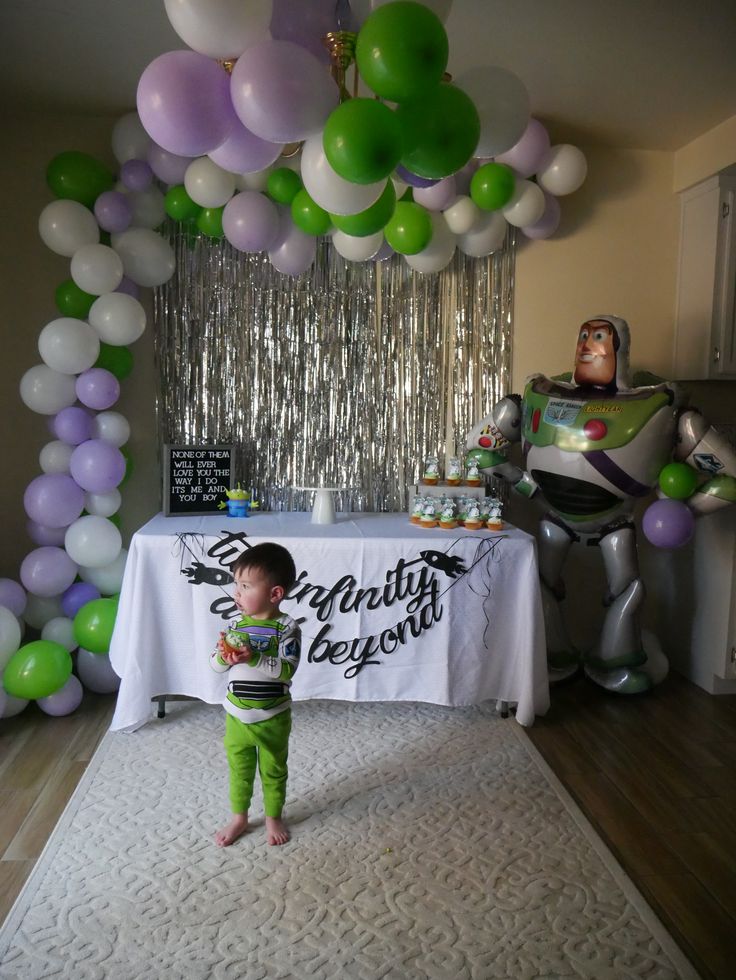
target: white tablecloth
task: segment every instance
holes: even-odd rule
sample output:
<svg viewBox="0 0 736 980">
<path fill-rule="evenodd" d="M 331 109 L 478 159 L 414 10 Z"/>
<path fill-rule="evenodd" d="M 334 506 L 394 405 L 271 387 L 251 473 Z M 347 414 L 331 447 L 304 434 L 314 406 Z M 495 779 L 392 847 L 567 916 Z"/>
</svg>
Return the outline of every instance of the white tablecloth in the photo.
<svg viewBox="0 0 736 980">
<path fill-rule="evenodd" d="M 291 550 L 299 579 L 282 609 L 302 622 L 302 660 L 291 687 L 294 700 L 322 698 L 352 701 L 419 701 L 462 706 L 493 698 L 517 704 L 517 721 L 528 726 L 549 707 L 543 621 L 534 538 L 510 526 L 502 532 L 426 529 L 411 524 L 405 514 L 341 514 L 334 525 L 314 525 L 307 513 L 275 513 L 236 519 L 225 516 L 153 518 L 134 535 L 128 556 L 109 659 L 122 680 L 111 728 L 130 731 L 152 717 L 151 697 L 167 694 L 191 695 L 212 704 L 222 701 L 228 677 L 210 670 L 209 657 L 223 624 L 235 615 L 229 566 L 243 549 L 262 541 L 276 541 Z"/>
</svg>

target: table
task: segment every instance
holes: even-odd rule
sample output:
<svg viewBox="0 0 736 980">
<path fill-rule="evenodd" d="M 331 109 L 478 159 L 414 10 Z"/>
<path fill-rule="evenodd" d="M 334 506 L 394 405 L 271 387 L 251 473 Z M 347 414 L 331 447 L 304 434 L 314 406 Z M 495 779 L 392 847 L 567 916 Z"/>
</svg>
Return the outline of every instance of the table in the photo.
<svg viewBox="0 0 736 980">
<path fill-rule="evenodd" d="M 406 514 L 339 514 L 334 525 L 312 525 L 309 514 L 284 512 L 230 519 L 227 515 L 155 517 L 132 536 L 110 650 L 111 665 L 122 679 L 111 729 L 132 731 L 152 717 L 151 699 L 160 695 L 184 695 L 219 704 L 225 693 L 228 675 L 213 672 L 208 662 L 219 632 L 235 614 L 229 566 L 244 549 L 267 539 L 285 545 L 294 557 L 299 579 L 281 608 L 302 623 L 302 659 L 292 685 L 293 700 L 328 699 L 351 701 L 418 701 L 461 706 L 493 699 L 517 704 L 516 719 L 525 726 L 548 709 L 549 701 L 542 609 L 534 538 L 511 526 L 501 532 L 427 529 L 411 524 Z"/>
</svg>

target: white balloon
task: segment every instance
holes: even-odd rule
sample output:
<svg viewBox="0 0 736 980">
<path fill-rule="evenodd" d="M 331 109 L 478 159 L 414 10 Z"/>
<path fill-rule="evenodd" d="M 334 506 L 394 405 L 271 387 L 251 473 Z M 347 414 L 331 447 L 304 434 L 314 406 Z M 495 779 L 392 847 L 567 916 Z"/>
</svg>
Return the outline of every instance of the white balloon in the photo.
<svg viewBox="0 0 736 980">
<path fill-rule="evenodd" d="M 194 202 L 205 208 L 211 208 L 224 206 L 234 194 L 236 184 L 235 175 L 221 168 L 208 157 L 204 156 L 193 161 L 188 167 L 185 175 L 184 184 L 186 191 Z"/>
<path fill-rule="evenodd" d="M 101 439 L 119 448 L 127 442 L 130 436 L 130 425 L 127 419 L 121 413 L 113 411 L 101 411 L 92 419 L 92 438 Z"/>
<path fill-rule="evenodd" d="M 143 334 L 146 324 L 146 314 L 143 306 L 137 299 L 125 293 L 111 292 L 98 297 L 91 306 L 88 317 L 89 323 L 103 342 L 116 347 L 133 343 Z"/>
<path fill-rule="evenodd" d="M 113 523 L 105 518 L 93 515 L 85 515 L 73 522 L 66 531 L 64 545 L 69 556 L 79 565 L 88 568 L 102 567 L 111 563 L 119 554 L 122 544 L 122 538 L 119 530 Z"/>
<path fill-rule="evenodd" d="M 458 236 L 457 246 L 465 254 L 472 257 L 480 257 L 485 256 L 502 247 L 506 235 L 507 223 L 501 212 L 496 211 L 481 213 L 478 221 L 468 233 Z"/>
<path fill-rule="evenodd" d="M 161 225 L 166 217 L 164 195 L 158 187 L 153 185 L 143 190 L 128 190 L 126 195 L 132 208 L 131 226 L 154 229 Z"/>
<path fill-rule="evenodd" d="M 382 246 L 384 239 L 382 231 L 363 237 L 349 235 L 339 229 L 332 234 L 332 241 L 335 248 L 342 257 L 350 261 L 360 262 L 373 258 Z"/>
<path fill-rule="evenodd" d="M 120 257 L 111 247 L 101 244 L 82 245 L 74 254 L 71 261 L 71 276 L 78 287 L 88 293 L 98 296 L 105 293 L 114 291 L 120 284 L 124 272 L 123 263 Z"/>
<path fill-rule="evenodd" d="M 63 408 L 73 405 L 76 400 L 75 377 L 54 370 L 45 364 L 39 364 L 31 368 L 22 376 L 20 384 L 20 393 L 22 401 L 33 411 L 45 415 L 54 415 Z"/>
<path fill-rule="evenodd" d="M 517 143 L 527 127 L 530 116 L 530 102 L 528 92 L 519 78 L 508 70 L 493 66 L 475 66 L 457 77 L 455 84 L 471 98 L 478 112 L 481 125 L 479 142 L 474 155 L 478 157 L 492 157 L 509 149 Z"/>
<path fill-rule="evenodd" d="M 42 360 L 52 369 L 64 374 L 80 374 L 93 366 L 99 356 L 100 340 L 94 329 L 86 321 L 70 317 L 62 317 L 52 321 L 43 328 L 38 337 L 38 347 Z"/>
<path fill-rule="evenodd" d="M 121 548 L 120 552 L 110 564 L 102 567 L 80 567 L 79 575 L 82 580 L 96 587 L 103 596 L 109 596 L 114 595 L 120 591 L 128 552 L 126 548 Z"/>
<path fill-rule="evenodd" d="M 39 456 L 39 463 L 41 468 L 44 473 L 69 473 L 69 463 L 74 447 L 59 440 L 53 440 L 42 447 Z"/>
<path fill-rule="evenodd" d="M 583 153 L 575 146 L 568 144 L 560 144 L 551 147 L 540 163 L 540 167 L 537 173 L 537 181 L 540 187 L 557 197 L 572 193 L 581 186 L 587 176 L 587 162 Z"/>
<path fill-rule="evenodd" d="M 106 518 L 111 516 L 117 512 L 121 505 L 122 498 L 118 488 L 114 488 L 110 491 L 97 493 L 89 491 L 85 493 L 85 501 L 84 508 L 88 514 Z"/>
<path fill-rule="evenodd" d="M 428 274 L 438 272 L 447 266 L 452 259 L 456 249 L 456 236 L 450 229 L 443 215 L 435 212 L 430 212 L 433 228 L 432 237 L 428 246 L 421 252 L 405 256 L 405 260 L 410 267 L 419 272 Z"/>
<path fill-rule="evenodd" d="M 44 626 L 41 632 L 41 639 L 58 643 L 63 646 L 70 652 L 77 648 L 78 644 L 74 636 L 74 628 L 72 619 L 63 616 L 50 619 Z"/>
<path fill-rule="evenodd" d="M 272 11 L 272 0 L 213 0 L 204 4 L 199 0 L 164 0 L 167 15 L 176 33 L 192 49 L 213 58 L 224 59 L 235 59 L 251 45 L 268 37 Z"/>
<path fill-rule="evenodd" d="M 248 173 L 240 175 L 236 175 L 235 182 L 236 190 L 241 191 L 251 190 L 261 192 L 267 191 L 268 178 L 271 172 L 276 169 L 276 165 L 272 165 L 254 173 Z M 276 161 L 279 165 L 281 161 Z"/>
<path fill-rule="evenodd" d="M 113 127 L 112 138 L 112 150 L 118 162 L 122 164 L 131 159 L 146 160 L 152 140 L 143 127 L 137 112 L 133 111 L 119 118 Z"/>
<path fill-rule="evenodd" d="M 94 216 L 90 210 L 80 203 L 72 200 L 60 199 L 49 203 L 40 214 L 38 225 L 40 237 L 48 248 L 57 254 L 71 258 L 77 250 L 84 245 L 95 244 L 99 242 L 100 229 Z"/>
<path fill-rule="evenodd" d="M 481 211 L 468 195 L 460 195 L 455 200 L 443 213 L 448 228 L 456 235 L 466 235 L 481 218 Z"/>
<path fill-rule="evenodd" d="M 546 205 L 546 201 L 542 189 L 535 183 L 521 178 L 517 178 L 512 198 L 502 210 L 502 214 L 508 223 L 517 227 L 523 227 L 535 224 L 543 215 Z"/>
<path fill-rule="evenodd" d="M 77 656 L 76 666 L 79 678 L 84 686 L 93 692 L 102 694 L 115 692 L 119 688 L 120 679 L 113 669 L 107 654 L 98 654 L 80 647 Z"/>
<path fill-rule="evenodd" d="M 50 620 L 64 615 L 61 605 L 60 596 L 54 597 L 43 597 L 28 592 L 26 608 L 24 612 L 24 620 L 28 626 L 40 631 Z"/>
<path fill-rule="evenodd" d="M 21 641 L 21 627 L 18 619 L 6 606 L 0 606 L 0 689 L 2 685 L 1 680 L 3 670 L 12 656 L 19 648 Z"/>
<path fill-rule="evenodd" d="M 3 690 L 5 697 L 3 709 L 0 713 L 0 717 L 6 719 L 17 716 L 27 707 L 29 701 L 25 699 L 19 699 L 6 694 Z"/>
<path fill-rule="evenodd" d="M 323 149 L 321 132 L 309 138 L 304 144 L 302 151 L 302 178 L 306 191 L 318 205 L 329 212 L 340 215 L 356 214 L 368 208 L 378 200 L 386 185 L 386 179 L 369 184 L 357 184 L 347 181 L 335 172 L 329 163 Z"/>
<path fill-rule="evenodd" d="M 112 246 L 121 259 L 125 275 L 138 285 L 146 287 L 158 286 L 169 280 L 174 273 L 176 265 L 174 253 L 171 245 L 153 230 L 142 228 L 131 228 L 123 232 L 112 236 Z"/>
</svg>

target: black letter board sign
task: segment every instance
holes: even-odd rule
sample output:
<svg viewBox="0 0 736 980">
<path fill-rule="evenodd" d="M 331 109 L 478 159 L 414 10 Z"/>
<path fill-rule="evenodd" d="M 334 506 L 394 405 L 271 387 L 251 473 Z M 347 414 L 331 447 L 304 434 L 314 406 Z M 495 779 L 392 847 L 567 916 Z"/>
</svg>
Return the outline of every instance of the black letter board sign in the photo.
<svg viewBox="0 0 736 980">
<path fill-rule="evenodd" d="M 233 485 L 235 448 L 231 445 L 168 445 L 164 445 L 163 475 L 163 512 L 166 517 L 180 514 L 201 515 L 219 513 L 218 504 L 226 501 L 226 493 Z"/>
</svg>

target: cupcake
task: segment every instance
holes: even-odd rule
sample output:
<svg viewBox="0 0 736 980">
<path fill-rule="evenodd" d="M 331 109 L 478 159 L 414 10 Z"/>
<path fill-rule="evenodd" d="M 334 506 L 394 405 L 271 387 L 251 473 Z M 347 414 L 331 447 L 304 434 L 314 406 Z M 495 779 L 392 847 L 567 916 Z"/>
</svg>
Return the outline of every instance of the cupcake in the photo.
<svg viewBox="0 0 736 980">
<path fill-rule="evenodd" d="M 479 471 L 477 459 L 471 457 L 468 461 L 467 465 L 466 482 L 468 486 L 481 486 L 481 475 Z"/>
<path fill-rule="evenodd" d="M 460 460 L 454 457 L 449 460 L 447 478 L 448 485 L 453 486 L 458 486 L 461 482 L 462 477 Z"/>
<path fill-rule="evenodd" d="M 417 525 L 421 523 L 421 520 L 424 503 L 424 498 L 420 496 L 415 496 L 413 503 L 410 518 L 410 522 Z"/>
<path fill-rule="evenodd" d="M 480 509 L 477 502 L 472 502 L 468 507 L 464 523 L 465 529 L 475 530 L 480 529 L 483 525 L 480 514 Z"/>
<path fill-rule="evenodd" d="M 425 528 L 433 528 L 437 526 L 436 509 L 436 502 L 429 497 L 425 502 L 423 508 L 420 523 L 421 526 Z"/>
<path fill-rule="evenodd" d="M 422 482 L 427 485 L 436 485 L 439 480 L 439 462 L 437 457 L 429 456 L 425 462 L 424 473 L 422 478 Z"/>
<path fill-rule="evenodd" d="M 500 501 L 493 499 L 491 502 L 488 517 L 486 523 L 487 528 L 494 531 L 501 530 L 504 525 L 501 514 L 501 505 Z"/>
<path fill-rule="evenodd" d="M 455 514 L 455 507 L 452 501 L 448 501 L 444 506 L 440 514 L 439 524 L 442 529 L 455 529 L 458 525 Z"/>
</svg>

